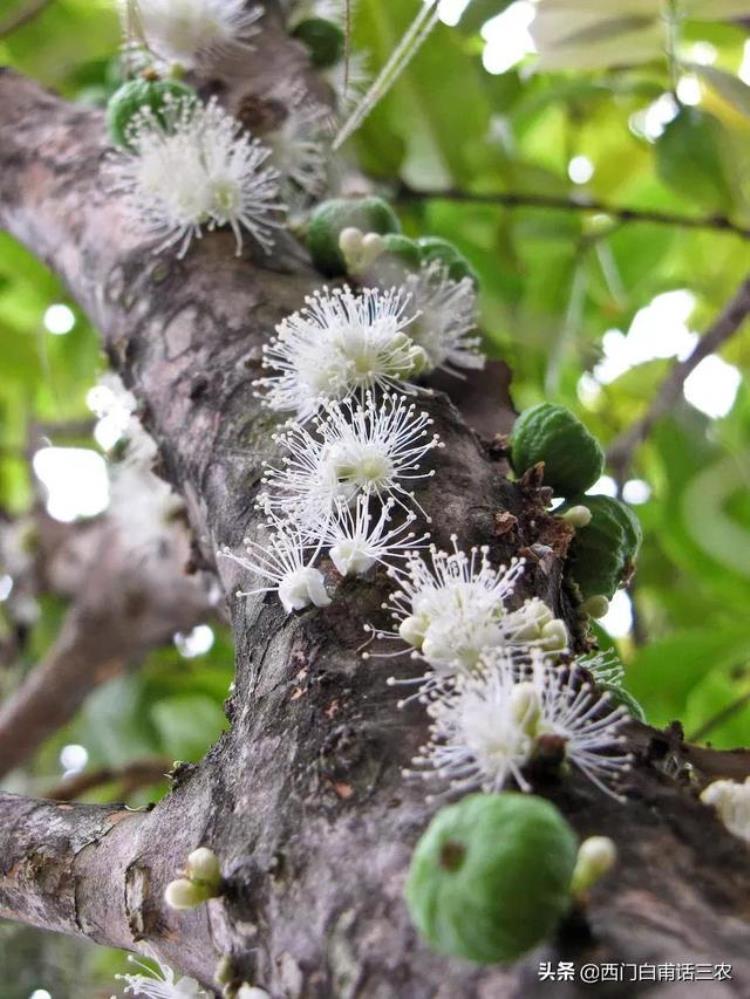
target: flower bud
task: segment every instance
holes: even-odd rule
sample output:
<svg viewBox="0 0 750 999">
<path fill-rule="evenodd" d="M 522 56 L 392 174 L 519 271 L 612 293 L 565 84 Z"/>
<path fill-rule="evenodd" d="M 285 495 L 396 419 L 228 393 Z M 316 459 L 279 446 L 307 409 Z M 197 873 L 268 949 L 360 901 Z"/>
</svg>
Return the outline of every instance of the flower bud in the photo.
<svg viewBox="0 0 750 999">
<path fill-rule="evenodd" d="M 347 271 L 355 270 L 360 266 L 362 257 L 363 245 L 363 234 L 361 230 L 355 227 L 346 227 L 340 233 L 338 241 L 339 248 L 347 266 Z"/>
<path fill-rule="evenodd" d="M 617 859 L 617 850 L 615 844 L 610 838 L 602 836 L 593 836 L 583 841 L 579 848 L 571 885 L 573 895 L 580 895 L 585 892 L 613 867 Z"/>
<path fill-rule="evenodd" d="M 571 507 L 561 515 L 563 519 L 575 528 L 579 528 L 587 526 L 591 521 L 592 517 L 592 513 L 589 507 L 581 504 Z"/>
<path fill-rule="evenodd" d="M 421 649 L 425 637 L 426 625 L 424 619 L 415 616 L 405 617 L 399 626 L 399 635 L 403 640 L 417 649 Z"/>
<path fill-rule="evenodd" d="M 562 651 L 566 649 L 568 645 L 568 635 L 566 627 L 564 623 L 561 619 L 556 618 L 543 626 L 541 630 L 541 647 L 550 652 L 557 651 Z"/>
<path fill-rule="evenodd" d="M 167 886 L 164 893 L 165 902 L 169 907 L 179 911 L 193 908 L 203 903 L 208 897 L 202 887 L 185 878 L 181 878 L 171 881 Z"/>
<path fill-rule="evenodd" d="M 596 619 L 603 618 L 608 612 L 610 607 L 610 603 L 607 597 L 602 594 L 595 594 L 586 599 L 581 606 L 583 612 Z"/>
<path fill-rule="evenodd" d="M 187 876 L 192 881 L 211 888 L 218 888 L 221 880 L 221 872 L 218 858 L 212 850 L 204 846 L 195 850 L 188 856 L 187 869 Z"/>
</svg>

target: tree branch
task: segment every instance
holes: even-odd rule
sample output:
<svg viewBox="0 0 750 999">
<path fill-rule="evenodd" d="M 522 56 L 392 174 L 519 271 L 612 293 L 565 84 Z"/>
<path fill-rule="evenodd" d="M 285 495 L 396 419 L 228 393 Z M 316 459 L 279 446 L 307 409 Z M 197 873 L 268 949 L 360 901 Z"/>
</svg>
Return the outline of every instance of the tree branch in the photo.
<svg viewBox="0 0 750 999">
<path fill-rule="evenodd" d="M 218 956 L 228 955 L 239 978 L 262 984 L 271 994 L 320 999 L 337 996 L 547 997 L 549 989 L 536 981 L 536 954 L 514 967 L 478 969 L 437 955 L 418 943 L 401 896 L 410 850 L 433 811 L 419 783 L 404 781 L 401 771 L 425 737 L 427 721 L 419 705 L 399 712 L 386 675 L 414 675 L 410 659 L 365 666 L 357 655 L 364 620 L 378 621 L 389 580 L 378 572 L 372 582 L 344 582 L 330 607 L 284 618 L 277 601 L 231 598 L 237 678 L 226 710 L 233 725 L 201 763 L 181 773 L 171 792 L 146 815 L 0 798 L 0 906 L 11 917 L 132 948 L 147 939 L 166 959 L 209 986 Z M 108 183 L 102 118 L 94 112 L 71 108 L 7 72 L 0 75 L 0 217 L 9 229 L 62 274 L 103 335 L 109 354 L 144 405 L 150 429 L 161 446 L 166 473 L 185 497 L 198 542 L 207 561 L 220 544 L 236 548 L 257 523 L 254 505 L 264 457 L 273 455 L 272 421 L 255 396 L 251 380 L 260 372 L 261 348 L 275 322 L 296 308 L 318 280 L 293 242 L 282 240 L 273 258 L 233 257 L 233 238 L 224 232 L 206 236 L 183 261 L 155 257 Z M 721 994 L 741 997 L 750 983 L 750 929 L 742 920 L 750 893 L 750 858 L 692 793 L 659 772 L 645 736 L 625 807 L 575 778 L 539 788 L 561 807 L 580 834 L 608 834 L 617 841 L 621 859 L 616 872 L 593 890 L 589 912 L 593 937 L 576 932 L 549 943 L 544 959 L 615 961 L 729 961 L 736 977 Z M 525 575 L 519 599 L 536 593 L 567 619 L 575 635 L 576 616 L 561 590 L 562 551 L 555 523 L 519 484 L 508 482 L 492 453 L 462 422 L 445 396 L 423 400 L 445 444 L 420 499 L 432 517 L 436 543 L 443 545 L 457 528 L 461 545 L 490 542 L 492 558 L 505 561 L 519 549 L 544 544 L 550 554 Z M 174 914 L 163 907 L 163 890 L 198 844 L 214 848 L 228 886 L 222 897 L 189 914 Z M 266 17 L 246 86 L 250 97 L 273 79 L 300 79 L 303 54 Z M 220 568 L 227 593 L 234 593 L 241 579 L 227 560 Z M 496 517 L 507 512 L 517 520 L 514 532 L 497 536 Z M 628 999 L 651 987 L 626 986 Z M 574 983 L 566 996 L 589 995 Z"/>
<path fill-rule="evenodd" d="M 8 36 L 32 21 L 55 1 L 53 0 L 33 0 L 30 3 L 23 7 L 17 12 L 4 20 L 0 21 L 0 39 Z"/>
<path fill-rule="evenodd" d="M 630 466 L 635 450 L 647 437 L 653 427 L 678 401 L 686 379 L 702 360 L 717 350 L 738 331 L 750 313 L 750 278 L 746 278 L 741 284 L 730 301 L 714 322 L 699 340 L 691 354 L 684 360 L 675 364 L 659 388 L 644 416 L 614 441 L 608 450 L 607 459 L 619 478 L 624 479 Z"/>
<path fill-rule="evenodd" d="M 166 758 L 134 760 L 120 768 L 104 767 L 91 771 L 84 771 L 63 779 L 44 794 L 44 798 L 59 801 L 73 801 L 87 793 L 108 784 L 117 784 L 120 795 L 126 798 L 135 791 L 163 781 L 173 766 L 173 761 Z"/>
<path fill-rule="evenodd" d="M 187 576 L 185 570 L 191 548 L 187 533 L 174 525 L 160 540 L 158 552 L 135 551 L 119 525 L 106 519 L 86 533 L 87 559 L 79 566 L 75 600 L 54 643 L 44 660 L 28 674 L 18 689 L 0 707 L 0 777 L 21 764 L 51 735 L 71 719 L 92 689 L 123 671 L 129 664 L 153 648 L 170 641 L 177 631 L 188 631 L 212 612 L 207 589 L 199 575 Z"/>
<path fill-rule="evenodd" d="M 731 233 L 745 239 L 750 239 L 750 229 L 735 222 L 726 215 L 716 214 L 705 216 L 683 215 L 651 209 L 643 209 L 614 205 L 602 200 L 582 195 L 572 197 L 539 194 L 528 192 L 471 192 L 455 189 L 428 191 L 414 189 L 403 184 L 396 193 L 397 201 L 403 203 L 438 200 L 494 205 L 502 207 L 605 214 L 621 223 L 635 223 L 695 229 L 704 229 Z"/>
</svg>

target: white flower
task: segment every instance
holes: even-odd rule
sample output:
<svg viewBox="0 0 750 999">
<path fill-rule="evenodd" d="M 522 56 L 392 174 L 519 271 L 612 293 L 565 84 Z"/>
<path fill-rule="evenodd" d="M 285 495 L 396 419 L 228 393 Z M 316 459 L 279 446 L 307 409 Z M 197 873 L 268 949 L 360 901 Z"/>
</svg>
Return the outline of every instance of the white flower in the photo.
<svg viewBox="0 0 750 999">
<path fill-rule="evenodd" d="M 391 568 L 389 572 L 400 587 L 390 597 L 392 616 L 398 627 L 398 636 L 419 651 L 436 675 L 443 677 L 474 669 L 485 649 L 513 642 L 518 620 L 506 606 L 524 569 L 524 560 L 513 560 L 509 566 L 494 567 L 489 560 L 489 547 L 473 548 L 468 555 L 459 549 L 455 534 L 452 538 L 453 550 L 450 554 L 430 545 L 429 562 L 416 554 L 409 559 L 404 569 Z M 431 673 L 415 682 L 424 682 L 426 690 L 431 684 Z M 388 637 L 386 632 L 376 632 L 376 637 Z"/>
<path fill-rule="evenodd" d="M 538 694 L 540 706 L 540 718 L 537 730 L 537 739 L 544 734 L 564 739 L 566 759 L 603 791 L 612 794 L 605 782 L 617 778 L 630 768 L 631 756 L 624 748 L 625 739 L 621 729 L 632 717 L 625 706 L 611 707 L 609 693 L 599 694 L 577 666 L 554 666 L 536 649 L 532 656 L 532 681 Z"/>
<path fill-rule="evenodd" d="M 377 520 L 370 512 L 371 501 L 366 493 L 357 498 L 353 512 L 347 504 L 339 502 L 331 519 L 324 524 L 322 536 L 325 544 L 330 547 L 329 555 L 341 576 L 365 574 L 376 562 L 386 563 L 392 559 L 405 557 L 407 553 L 425 541 L 426 536 L 416 541 L 414 532 L 409 529 L 416 516 L 410 513 L 402 524 L 388 531 L 394 503 L 391 499 L 383 505 Z"/>
<path fill-rule="evenodd" d="M 119 0 L 123 24 L 127 31 L 133 25 L 131 12 L 134 5 L 137 22 L 150 49 L 165 60 L 176 62 L 187 68 L 209 63 L 235 49 L 240 53 L 252 49 L 247 40 L 257 34 L 256 22 L 264 15 L 261 7 L 247 8 L 245 0 Z"/>
<path fill-rule="evenodd" d="M 486 357 L 478 350 L 482 340 L 476 333 L 476 293 L 472 280 L 466 276 L 458 282 L 449 278 L 445 267 L 440 261 L 433 261 L 422 266 L 418 273 L 406 275 L 403 286 L 412 294 L 414 306 L 419 312 L 409 331 L 412 339 L 425 350 L 429 361 L 429 370 L 441 368 L 453 374 L 458 374 L 457 368 L 482 369 Z"/>
<path fill-rule="evenodd" d="M 742 783 L 729 780 L 717 780 L 708 785 L 702 792 L 700 796 L 702 802 L 715 808 L 727 829 L 736 836 L 750 843 L 750 776 Z"/>
<path fill-rule="evenodd" d="M 286 114 L 279 126 L 264 135 L 264 140 L 271 151 L 271 161 L 282 177 L 283 192 L 287 202 L 301 208 L 324 193 L 328 184 L 330 133 L 329 123 L 330 113 L 328 108 L 310 99 L 305 90 L 298 85 L 284 84 L 273 95 L 285 109 Z"/>
<path fill-rule="evenodd" d="M 350 501 L 359 493 L 373 494 L 383 500 L 392 495 L 403 506 L 407 500 L 415 503 L 413 494 L 405 485 L 432 477 L 435 471 L 420 472 L 422 462 L 431 450 L 442 446 L 437 435 L 430 432 L 433 421 L 425 411 L 419 411 L 402 396 L 385 394 L 378 404 L 370 393 L 366 393 L 364 405 L 348 401 L 327 403 L 324 416 L 314 418 L 312 433 L 305 427 L 294 424 L 276 439 L 287 452 L 281 468 L 269 468 L 263 479 L 267 489 L 260 498 L 261 507 L 278 510 L 304 527 L 312 521 L 312 533 L 317 529 L 316 521 L 329 516 L 339 500 Z"/>
<path fill-rule="evenodd" d="M 427 709 L 433 719 L 430 740 L 413 762 L 419 767 L 436 770 L 440 776 L 450 779 L 451 786 L 462 791 L 477 787 L 485 791 L 501 791 L 512 778 L 524 792 L 532 789 L 523 771 L 552 737 L 565 760 L 582 771 L 600 790 L 617 797 L 608 785 L 629 770 L 631 758 L 624 748 L 623 725 L 629 716 L 625 709 L 610 707 L 607 695 L 597 695 L 580 669 L 555 665 L 538 649 L 493 649 L 483 657 L 481 668 L 473 674 L 460 677 L 451 687 L 434 690 Z"/>
<path fill-rule="evenodd" d="M 273 522 L 274 529 L 263 543 L 245 539 L 246 557 L 234 555 L 229 549 L 222 550 L 219 554 L 239 564 L 242 568 L 268 582 L 268 585 L 241 592 L 240 596 L 250 596 L 268 592 L 276 592 L 287 614 L 313 604 L 318 607 L 327 607 L 332 602 L 326 591 L 323 574 L 313 566 L 322 545 L 311 546 L 294 526 L 277 520 Z"/>
<path fill-rule="evenodd" d="M 129 141 L 134 153 L 118 153 L 116 160 L 119 185 L 142 224 L 159 243 L 155 252 L 177 245 L 180 258 L 186 253 L 193 238 L 202 236 L 203 230 L 229 225 L 235 234 L 238 256 L 242 249 L 244 228 L 267 252 L 273 244 L 273 230 L 279 227 L 284 207 L 278 199 L 278 172 L 265 164 L 271 152 L 256 139 L 252 139 L 239 123 L 222 109 L 214 98 L 205 106 L 192 99 L 184 98 L 167 102 L 164 114 L 167 126 L 163 128 L 148 109 L 137 115 L 129 132 Z"/>
<path fill-rule="evenodd" d="M 512 778 L 522 790 L 530 791 L 530 785 L 521 772 L 530 760 L 534 744 L 532 722 L 537 712 L 534 692 L 527 683 L 519 683 L 510 659 L 510 666 L 466 677 L 458 687 L 437 693 L 427 708 L 433 719 L 430 729 L 430 740 L 412 761 L 423 777 L 430 778 L 430 769 L 450 781 L 451 787 L 458 790 L 480 787 L 485 791 L 500 792 Z"/>
<path fill-rule="evenodd" d="M 340 118 L 346 117 L 360 102 L 371 80 L 371 74 L 368 68 L 368 55 L 360 51 L 352 51 L 349 55 L 348 66 L 345 59 L 340 60 L 333 65 L 323 69 L 321 75 L 333 92 L 335 109 Z"/>
<path fill-rule="evenodd" d="M 117 374 L 107 373 L 87 395 L 87 404 L 99 419 L 93 434 L 104 450 L 110 450 L 121 442 L 126 442 L 123 458 L 109 463 L 110 485 L 109 517 L 121 528 L 121 536 L 129 552 L 143 556 L 162 557 L 161 548 L 166 538 L 174 535 L 177 516 L 184 508 L 183 502 L 167 482 L 152 471 L 158 452 L 156 443 L 144 428 L 137 414 L 137 402 L 132 393 L 126 389 Z"/>
<path fill-rule="evenodd" d="M 266 389 L 264 396 L 265 404 L 274 410 L 295 413 L 300 420 L 308 419 L 323 402 L 334 400 L 343 400 L 356 393 L 362 395 L 369 389 L 403 387 L 403 381 L 423 370 L 427 356 L 404 331 L 413 318 L 413 314 L 407 314 L 408 296 L 402 289 L 365 289 L 358 295 L 345 287 L 332 290 L 324 288 L 306 300 L 306 307 L 281 322 L 276 328 L 276 336 L 264 349 L 264 367 L 278 369 L 278 375 L 258 380 L 255 384 Z"/>
<path fill-rule="evenodd" d="M 157 968 L 152 968 L 130 955 L 128 959 L 135 965 L 143 970 L 146 974 L 132 974 L 116 975 L 114 978 L 128 982 L 123 992 L 148 999 L 207 999 L 207 994 L 195 979 L 188 977 L 177 978 L 174 971 L 154 957 Z"/>
</svg>

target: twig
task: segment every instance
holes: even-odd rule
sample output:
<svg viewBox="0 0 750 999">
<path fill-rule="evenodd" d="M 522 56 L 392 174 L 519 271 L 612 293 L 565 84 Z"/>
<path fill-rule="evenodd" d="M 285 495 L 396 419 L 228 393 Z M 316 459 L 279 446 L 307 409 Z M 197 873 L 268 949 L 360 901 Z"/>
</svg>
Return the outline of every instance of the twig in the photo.
<svg viewBox="0 0 750 999">
<path fill-rule="evenodd" d="M 25 25 L 30 22 L 52 4 L 53 0 L 34 0 L 30 4 L 5 20 L 0 22 L 0 38 L 8 36 Z"/>
<path fill-rule="evenodd" d="M 710 717 L 696 730 L 689 737 L 689 741 L 694 742 L 704 739 L 712 730 L 732 717 L 750 703 L 750 691 L 735 700 L 721 710 Z"/>
<path fill-rule="evenodd" d="M 119 783 L 122 797 L 126 797 L 134 791 L 149 786 L 162 780 L 173 765 L 173 761 L 166 758 L 152 758 L 134 761 L 119 768 L 103 767 L 93 771 L 80 773 L 62 780 L 43 795 L 44 798 L 59 801 L 73 801 L 88 792 L 109 783 Z"/>
<path fill-rule="evenodd" d="M 670 410 L 679 397 L 686 379 L 702 360 L 714 352 L 736 332 L 750 313 L 750 278 L 746 278 L 713 324 L 699 340 L 694 350 L 685 360 L 675 364 L 661 385 L 643 417 L 611 444 L 607 455 L 608 461 L 619 479 L 624 479 L 636 449 L 647 437 L 655 423 Z"/>
<path fill-rule="evenodd" d="M 397 200 L 401 202 L 440 200 L 497 205 L 502 207 L 594 213 L 607 215 L 623 223 L 641 223 L 697 229 L 709 229 L 721 232 L 730 232 L 744 239 L 750 239 L 750 229 L 735 222 L 727 216 L 719 214 L 699 216 L 682 215 L 651 209 L 643 209 L 613 205 L 601 200 L 583 196 L 571 197 L 518 192 L 475 193 L 456 189 L 429 191 L 414 189 L 408 186 L 402 186 L 397 193 Z"/>
</svg>

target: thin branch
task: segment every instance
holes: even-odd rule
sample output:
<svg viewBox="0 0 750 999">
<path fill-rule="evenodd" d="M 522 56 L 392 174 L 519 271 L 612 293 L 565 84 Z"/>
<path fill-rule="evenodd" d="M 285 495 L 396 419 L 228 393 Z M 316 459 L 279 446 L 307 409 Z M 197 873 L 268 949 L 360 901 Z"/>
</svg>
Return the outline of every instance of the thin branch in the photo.
<svg viewBox="0 0 750 999">
<path fill-rule="evenodd" d="M 30 4 L 0 23 L 0 38 L 6 37 L 32 21 L 55 1 L 53 0 L 34 0 Z"/>
<path fill-rule="evenodd" d="M 750 228 L 744 227 L 725 215 L 692 216 L 660 211 L 655 209 L 643 209 L 614 205 L 604 201 L 583 196 L 570 197 L 521 192 L 505 192 L 475 193 L 456 189 L 429 191 L 417 190 L 405 185 L 397 191 L 397 200 L 402 203 L 438 200 L 494 205 L 510 208 L 523 208 L 604 214 L 623 223 L 642 223 L 694 229 L 707 229 L 715 231 L 732 233 L 744 239 L 750 239 Z"/>
<path fill-rule="evenodd" d="M 124 798 L 135 791 L 156 784 L 163 780 L 174 763 L 168 758 L 149 758 L 134 761 L 120 768 L 104 767 L 92 771 L 79 773 L 63 779 L 43 794 L 44 798 L 60 801 L 73 801 L 87 793 L 108 784 L 115 783 L 119 785 L 118 790 Z"/>
<path fill-rule="evenodd" d="M 660 387 L 643 417 L 611 444 L 607 455 L 608 461 L 620 479 L 624 478 L 637 448 L 647 437 L 653 427 L 671 408 L 679 399 L 686 379 L 702 360 L 714 352 L 737 332 L 750 312 L 750 276 L 742 282 L 730 301 L 712 325 L 700 339 L 691 354 L 684 360 L 674 365 Z"/>
</svg>

